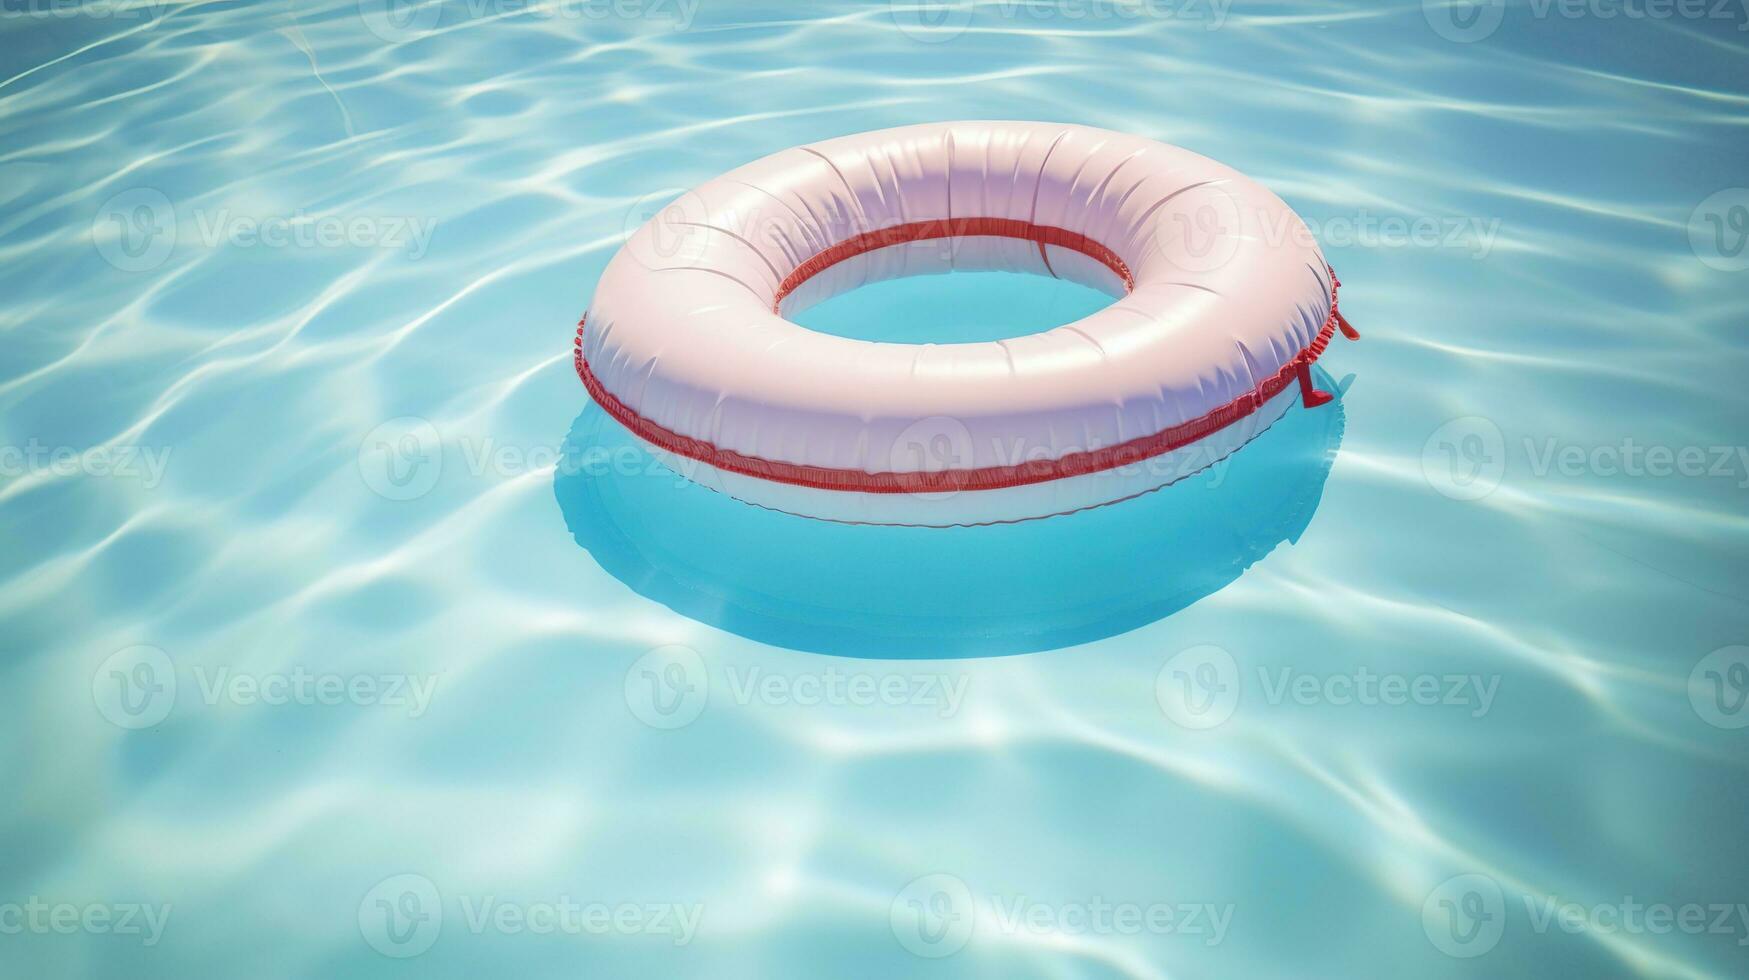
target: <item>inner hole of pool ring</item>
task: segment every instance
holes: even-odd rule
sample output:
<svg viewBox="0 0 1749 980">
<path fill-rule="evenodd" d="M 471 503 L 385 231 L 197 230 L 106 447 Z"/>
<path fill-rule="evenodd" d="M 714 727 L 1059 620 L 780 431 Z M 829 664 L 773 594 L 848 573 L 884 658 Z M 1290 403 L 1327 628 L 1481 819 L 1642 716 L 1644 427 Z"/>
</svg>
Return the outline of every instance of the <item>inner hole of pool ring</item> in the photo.
<svg viewBox="0 0 1749 980">
<path fill-rule="evenodd" d="M 892 245 L 848 257 L 809 277 L 784 298 L 779 310 L 787 319 L 816 332 L 863 341 L 916 344 L 976 343 L 1003 340 L 1044 332 L 1096 313 L 1126 293 L 1124 283 L 1106 267 L 1078 253 L 1025 240 L 990 236 L 943 237 Z"/>
</svg>

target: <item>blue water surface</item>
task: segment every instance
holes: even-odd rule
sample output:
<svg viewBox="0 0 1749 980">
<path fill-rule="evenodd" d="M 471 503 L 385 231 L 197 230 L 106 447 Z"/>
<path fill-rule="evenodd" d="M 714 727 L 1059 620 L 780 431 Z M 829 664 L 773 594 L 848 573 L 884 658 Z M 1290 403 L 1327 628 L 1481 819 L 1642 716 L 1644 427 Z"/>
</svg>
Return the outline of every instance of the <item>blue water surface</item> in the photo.
<svg viewBox="0 0 1749 980">
<path fill-rule="evenodd" d="M 1749 521 L 1749 344 L 1749 19 L 1739 4 L 1473 2 L 727 2 L 0 0 L 0 713 L 0 977 L 44 977 L 1737 977 L 1749 972 Z M 1109 127 L 1189 147 L 1247 172 L 1282 195 L 1323 242 L 1363 341 L 1332 348 L 1318 380 L 1339 402 L 1290 414 L 1231 460 L 1154 495 L 1046 522 L 934 532 L 821 524 L 753 508 L 675 480 L 589 402 L 571 369 L 571 336 L 602 269 L 629 229 L 682 189 L 783 147 L 871 128 L 963 118 L 1047 119 Z M 1064 323 L 1101 303 L 1066 284 L 990 275 L 858 290 L 802 317 L 818 329 L 881 340 L 982 339 Z"/>
</svg>

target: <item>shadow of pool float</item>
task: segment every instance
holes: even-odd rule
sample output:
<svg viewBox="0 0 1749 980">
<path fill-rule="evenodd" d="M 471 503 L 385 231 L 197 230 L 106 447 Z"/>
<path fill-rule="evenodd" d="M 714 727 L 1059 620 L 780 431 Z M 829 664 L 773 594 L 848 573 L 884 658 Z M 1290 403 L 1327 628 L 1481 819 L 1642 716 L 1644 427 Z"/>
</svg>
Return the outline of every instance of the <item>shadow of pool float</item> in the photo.
<svg viewBox="0 0 1749 980">
<path fill-rule="evenodd" d="M 1224 587 L 1282 542 L 1295 542 L 1311 521 L 1342 437 L 1344 416 L 1341 400 L 1311 411 L 1297 405 L 1244 448 L 1191 478 L 1129 500 L 1066 515 L 1011 524 L 944 529 L 836 524 L 759 508 L 688 482 L 656 461 L 631 434 L 592 402 L 574 422 L 562 449 L 553 489 L 570 531 L 605 571 L 635 591 L 699 622 L 776 647 L 853 657 L 911 659 L 993 656 L 1050 650 L 1116 635 L 1161 619 Z"/>
</svg>

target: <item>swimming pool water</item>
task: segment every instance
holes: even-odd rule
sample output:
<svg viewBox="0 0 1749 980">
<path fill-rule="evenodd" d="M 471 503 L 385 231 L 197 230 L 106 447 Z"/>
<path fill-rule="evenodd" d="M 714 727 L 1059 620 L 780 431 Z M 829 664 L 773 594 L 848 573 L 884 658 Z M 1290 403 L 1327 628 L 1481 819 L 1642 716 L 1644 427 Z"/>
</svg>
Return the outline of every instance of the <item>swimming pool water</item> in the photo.
<svg viewBox="0 0 1749 980">
<path fill-rule="evenodd" d="M 1746 570 L 1749 34 L 1741 5 L 1486 3 L 742 3 L 723 0 L 2 3 L 0 9 L 0 704 L 0 977 L 792 976 L 1189 977 L 1738 977 L 1749 968 L 1749 615 Z M 1339 404 L 1289 416 L 1227 463 L 1141 500 L 1039 523 L 935 533 L 814 524 L 708 495 L 650 464 L 581 392 L 569 345 L 596 278 L 629 228 L 681 189 L 788 145 L 884 126 L 963 118 L 1038 118 L 1104 126 L 1187 146 L 1257 177 L 1305 217 L 1344 282 L 1343 309 L 1366 336 L 1321 362 Z M 1065 286 L 976 276 L 863 290 L 812 311 L 823 330 L 1005 330 L 953 310 L 1024 309 L 1043 328 L 1080 314 Z"/>
<path fill-rule="evenodd" d="M 966 343 L 999 340 L 1041 332 L 1083 318 L 1111 304 L 1113 298 L 1095 289 L 1071 281 L 1012 272 L 970 271 L 943 275 L 912 276 L 869 283 L 791 315 L 795 322 L 816 331 L 855 339 L 905 343 Z"/>
</svg>

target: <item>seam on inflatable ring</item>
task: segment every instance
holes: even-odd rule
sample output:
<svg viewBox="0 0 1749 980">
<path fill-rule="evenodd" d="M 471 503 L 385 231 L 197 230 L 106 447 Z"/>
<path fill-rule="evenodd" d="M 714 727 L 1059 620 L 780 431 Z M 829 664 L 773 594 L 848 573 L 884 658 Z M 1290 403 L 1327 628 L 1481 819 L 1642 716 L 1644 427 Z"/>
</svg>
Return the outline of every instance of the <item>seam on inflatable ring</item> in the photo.
<svg viewBox="0 0 1749 980">
<path fill-rule="evenodd" d="M 1339 312 L 1337 294 L 1341 284 L 1331 268 L 1331 308 L 1317 336 L 1283 367 L 1252 390 L 1201 416 L 1151 434 L 1101 449 L 1075 452 L 1055 459 L 976 469 L 880 473 L 798 464 L 749 456 L 670 430 L 632 410 L 602 385 L 583 357 L 583 339 L 587 313 L 579 320 L 574 342 L 574 368 L 590 395 L 602 408 L 641 439 L 667 451 L 703 462 L 715 468 L 770 481 L 823 490 L 876 493 L 935 493 L 955 491 L 1003 489 L 1090 474 L 1132 464 L 1179 449 L 1249 416 L 1295 381 L 1324 352 L 1340 324 L 1346 337 L 1352 329 Z"/>
<path fill-rule="evenodd" d="M 782 280 L 772 304 L 773 313 L 780 313 L 783 300 L 807 280 L 832 266 L 861 254 L 897 245 L 946 238 L 971 237 L 998 237 L 1024 240 L 1036 243 L 1048 269 L 1050 265 L 1043 248 L 1050 245 L 1079 252 L 1100 262 L 1120 278 L 1127 293 L 1134 291 L 1134 278 L 1126 263 L 1110 248 L 1081 234 L 1052 226 L 1037 225 L 1024 220 L 983 217 L 962 217 L 913 222 L 862 233 L 819 252 L 804 262 Z"/>
</svg>

